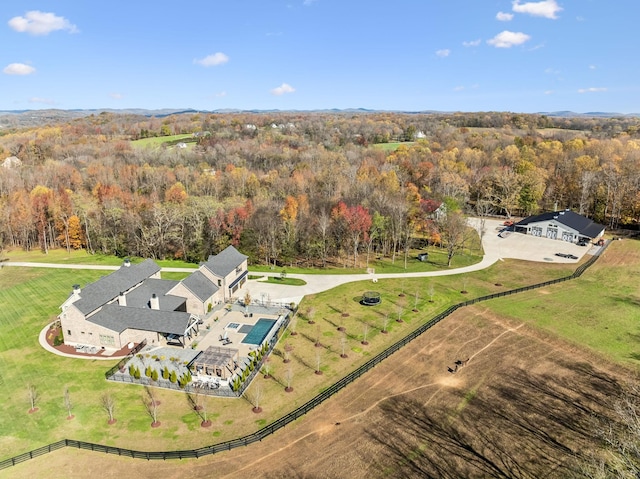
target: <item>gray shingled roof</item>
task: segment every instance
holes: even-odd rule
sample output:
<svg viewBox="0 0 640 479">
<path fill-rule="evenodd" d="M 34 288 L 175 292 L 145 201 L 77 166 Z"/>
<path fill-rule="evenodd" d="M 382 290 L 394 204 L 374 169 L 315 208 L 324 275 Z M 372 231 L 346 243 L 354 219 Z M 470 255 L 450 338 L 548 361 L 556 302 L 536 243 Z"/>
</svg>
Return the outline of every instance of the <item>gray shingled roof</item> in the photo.
<svg viewBox="0 0 640 479">
<path fill-rule="evenodd" d="M 208 261 L 203 265 L 217 276 L 223 278 L 233 271 L 249 257 L 240 253 L 232 246 L 228 246 L 227 248 L 218 254 L 209 256 Z"/>
<path fill-rule="evenodd" d="M 149 308 L 149 300 L 154 292 L 159 298 L 159 309 L 167 311 L 174 311 L 186 302 L 186 298 L 165 294 L 180 283 L 178 281 L 150 278 L 145 280 L 142 284 L 126 294 L 127 307 L 145 308 Z"/>
<path fill-rule="evenodd" d="M 152 259 L 148 259 L 143 262 L 138 264 L 132 264 L 129 267 L 123 266 L 114 272 L 86 286 L 81 290 L 80 299 L 73 303 L 83 314 L 87 315 L 113 299 L 117 298 L 120 293 L 128 290 L 161 270 L 160 268 Z"/>
<path fill-rule="evenodd" d="M 145 331 L 151 331 L 168 334 L 174 334 L 182 336 L 188 326 L 191 315 L 190 313 L 171 311 L 165 311 L 149 309 L 126 307 L 115 304 L 107 304 L 98 312 L 86 320 L 119 333 L 129 329 L 135 329 Z"/>
<path fill-rule="evenodd" d="M 209 299 L 215 292 L 219 290 L 218 286 L 216 285 L 203 274 L 199 271 L 195 271 L 190 275 L 182 280 L 182 284 L 198 298 L 203 301 Z"/>
<path fill-rule="evenodd" d="M 554 220 L 579 232 L 579 234 L 592 238 L 597 237 L 606 227 L 596 223 L 586 217 L 569 210 L 554 212 L 550 212 L 528 217 L 515 224 L 515 226 L 525 226 L 529 224 Z"/>
</svg>

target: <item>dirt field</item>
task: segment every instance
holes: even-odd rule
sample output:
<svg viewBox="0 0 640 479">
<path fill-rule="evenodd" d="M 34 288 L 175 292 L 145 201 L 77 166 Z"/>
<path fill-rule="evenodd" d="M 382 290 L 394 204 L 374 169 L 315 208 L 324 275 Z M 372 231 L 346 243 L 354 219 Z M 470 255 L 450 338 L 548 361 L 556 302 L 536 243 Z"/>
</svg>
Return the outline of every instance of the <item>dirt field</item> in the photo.
<svg viewBox="0 0 640 479">
<path fill-rule="evenodd" d="M 526 326 L 489 315 L 483 308 L 466 308 L 444 321 L 304 418 L 258 444 L 197 460 L 149 462 L 68 449 L 63 449 L 0 472 L 0 477 L 29 478 L 46 476 L 52 478 L 120 477 L 187 478 L 290 478 L 436 477 L 440 478 L 479 477 L 569 477 L 578 454 L 586 454 L 593 445 L 593 413 L 610 414 L 609 406 L 619 393 L 624 371 L 554 339 L 544 338 Z M 455 373 L 448 372 L 458 359 L 468 362 Z"/>
</svg>

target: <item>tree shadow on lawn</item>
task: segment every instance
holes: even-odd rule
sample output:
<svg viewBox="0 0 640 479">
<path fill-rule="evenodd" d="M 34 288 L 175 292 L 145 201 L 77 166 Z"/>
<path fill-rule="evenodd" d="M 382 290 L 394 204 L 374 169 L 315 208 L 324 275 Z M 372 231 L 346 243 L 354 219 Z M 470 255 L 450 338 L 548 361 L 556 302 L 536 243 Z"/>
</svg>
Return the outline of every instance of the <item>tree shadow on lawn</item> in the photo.
<svg viewBox="0 0 640 479">
<path fill-rule="evenodd" d="M 471 399 L 465 398 L 463 391 L 449 391 L 457 396 L 464 408 L 453 408 L 444 402 L 429 407 L 410 396 L 391 399 L 380 405 L 385 420 L 368 429 L 368 436 L 386 449 L 388 456 L 375 458 L 379 467 L 394 470 L 388 477 L 471 478 L 499 477 L 504 478 L 573 477 L 579 472 L 581 460 L 580 451 L 589 451 L 599 446 L 594 425 L 594 415 L 614 417 L 612 406 L 615 398 L 621 395 L 621 386 L 614 378 L 579 364 L 559 364 L 558 369 L 550 374 L 536 375 L 522 369 L 516 369 L 498 385 L 494 383 L 478 391 Z"/>
</svg>

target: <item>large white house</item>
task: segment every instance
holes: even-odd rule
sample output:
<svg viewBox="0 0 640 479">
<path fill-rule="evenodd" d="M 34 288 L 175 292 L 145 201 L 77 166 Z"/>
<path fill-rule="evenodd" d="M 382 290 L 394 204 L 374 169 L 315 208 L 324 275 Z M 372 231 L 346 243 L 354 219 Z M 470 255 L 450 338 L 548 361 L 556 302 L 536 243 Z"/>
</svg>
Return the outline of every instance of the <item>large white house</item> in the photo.
<svg viewBox="0 0 640 479">
<path fill-rule="evenodd" d="M 584 216 L 578 214 L 567 209 L 563 211 L 550 212 L 528 217 L 522 220 L 514 225 L 515 231 L 534 236 L 543 237 L 575 243 L 583 241 L 589 241 L 600 237 L 604 234 L 605 226 L 596 223 Z"/>
<path fill-rule="evenodd" d="M 198 331 L 199 320 L 216 305 L 229 299 L 247 280 L 247 257 L 236 250 L 232 245 L 217 255 L 213 255 L 194 272 L 182 281 L 160 280 L 160 267 L 150 259 L 138 264 L 132 264 L 127 261 L 116 271 L 81 289 L 79 285 L 74 285 L 72 294 L 61 306 L 62 313 L 58 316 L 62 327 L 65 344 L 72 345 L 92 346 L 106 350 L 118 350 L 130 343 L 139 343 L 146 339 L 148 344 L 171 344 L 187 345 Z"/>
</svg>

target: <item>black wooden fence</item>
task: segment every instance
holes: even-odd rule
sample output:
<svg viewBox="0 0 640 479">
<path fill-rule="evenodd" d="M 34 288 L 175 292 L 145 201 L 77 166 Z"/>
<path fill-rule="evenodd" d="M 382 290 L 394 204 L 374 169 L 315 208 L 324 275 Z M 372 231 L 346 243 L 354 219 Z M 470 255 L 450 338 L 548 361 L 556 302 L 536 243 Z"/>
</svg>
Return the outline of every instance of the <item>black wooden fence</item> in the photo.
<svg viewBox="0 0 640 479">
<path fill-rule="evenodd" d="M 255 432 L 239 438 L 192 450 L 166 451 L 151 452 L 147 451 L 139 451 L 67 439 L 62 440 L 5 460 L 0 461 L 0 470 L 4 469 L 64 447 L 70 447 L 139 459 L 158 460 L 197 458 L 248 445 L 260 441 L 270 435 L 308 413 L 374 367 L 461 307 L 469 306 L 480 302 L 524 292 L 559 283 L 580 277 L 598 258 L 609 243 L 607 243 L 596 254 L 576 269 L 572 275 L 532 285 L 480 297 L 453 305 L 390 346 L 301 406 L 279 419 Z"/>
</svg>

